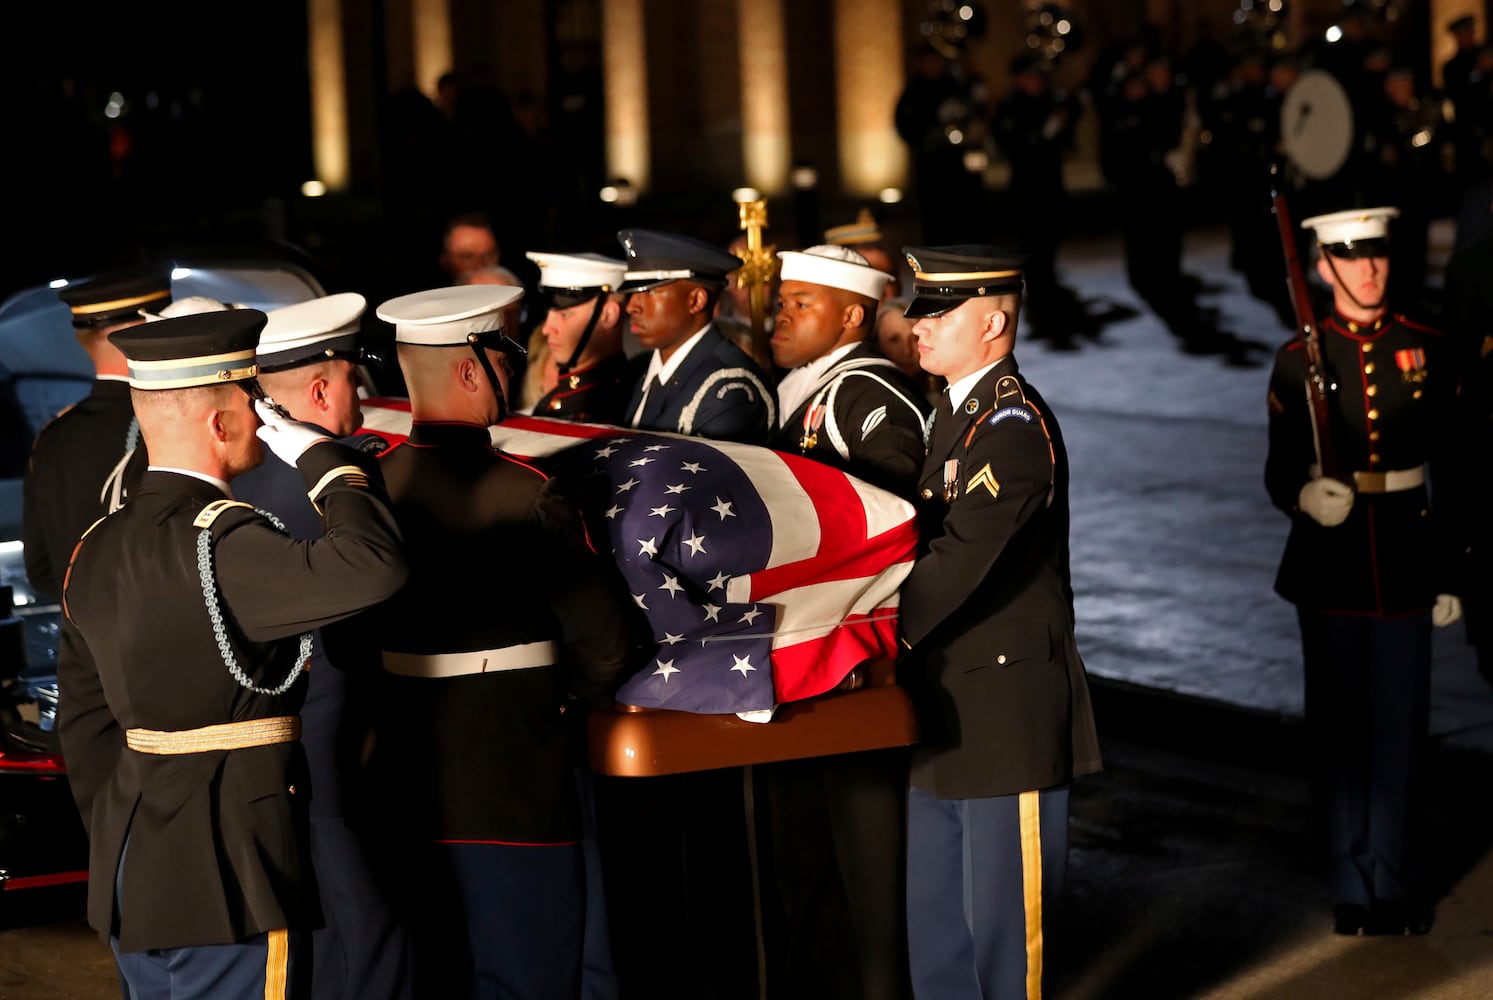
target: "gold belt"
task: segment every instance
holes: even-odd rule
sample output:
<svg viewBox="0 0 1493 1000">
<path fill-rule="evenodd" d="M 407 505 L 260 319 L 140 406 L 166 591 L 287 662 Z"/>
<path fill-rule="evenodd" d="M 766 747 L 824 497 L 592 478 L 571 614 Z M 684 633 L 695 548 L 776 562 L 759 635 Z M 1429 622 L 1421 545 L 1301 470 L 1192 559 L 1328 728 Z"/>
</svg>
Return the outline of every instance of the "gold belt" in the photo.
<svg viewBox="0 0 1493 1000">
<path fill-rule="evenodd" d="M 213 751 L 234 750 L 297 741 L 301 736 L 301 721 L 299 716 L 283 716 L 208 726 L 184 731 L 161 731 L 133 728 L 126 731 L 127 747 L 140 752 L 161 755 L 174 755 Z"/>
</svg>

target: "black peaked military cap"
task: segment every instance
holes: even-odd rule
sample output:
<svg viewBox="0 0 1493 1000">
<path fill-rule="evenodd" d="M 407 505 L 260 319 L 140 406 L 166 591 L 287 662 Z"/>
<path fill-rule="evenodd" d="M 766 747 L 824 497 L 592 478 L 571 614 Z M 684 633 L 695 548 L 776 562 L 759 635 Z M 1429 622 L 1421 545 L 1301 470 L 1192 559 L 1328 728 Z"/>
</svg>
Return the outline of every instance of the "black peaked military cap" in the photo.
<svg viewBox="0 0 1493 1000">
<path fill-rule="evenodd" d="M 996 247 L 984 245 L 954 245 L 939 247 L 904 247 L 903 252 L 914 274 L 914 297 L 904 314 L 913 319 L 941 315 L 973 297 L 1018 294 L 1023 290 L 1022 257 Z"/>
<path fill-rule="evenodd" d="M 128 364 L 130 385 L 134 388 L 148 390 L 167 390 L 248 380 L 257 377 L 258 369 L 255 359 L 260 334 L 267 321 L 266 313 L 246 308 L 201 313 L 134 326 L 110 336 L 110 341 L 125 354 Z"/>
<path fill-rule="evenodd" d="M 80 327 L 106 325 L 140 317 L 141 309 L 155 313 L 171 303 L 171 268 L 163 264 L 148 264 L 104 272 L 90 279 L 66 286 L 58 292 L 59 299 L 71 309 L 73 326 Z"/>
<path fill-rule="evenodd" d="M 689 280 L 700 284 L 724 286 L 729 272 L 741 266 L 743 260 L 728 251 L 709 243 L 686 236 L 642 229 L 625 229 L 616 234 L 625 253 L 627 269 L 621 292 L 643 291 L 675 280 Z"/>
</svg>

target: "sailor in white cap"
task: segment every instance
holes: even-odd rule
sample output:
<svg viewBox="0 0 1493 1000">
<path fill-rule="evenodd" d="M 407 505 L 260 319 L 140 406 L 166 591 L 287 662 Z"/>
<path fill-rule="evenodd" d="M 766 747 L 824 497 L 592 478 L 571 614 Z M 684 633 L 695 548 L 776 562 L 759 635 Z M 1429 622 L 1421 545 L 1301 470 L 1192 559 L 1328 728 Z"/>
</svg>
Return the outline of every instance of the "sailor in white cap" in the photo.
<svg viewBox="0 0 1493 1000">
<path fill-rule="evenodd" d="M 411 427 L 407 442 L 386 451 L 380 462 L 406 546 L 416 556 L 409 585 L 367 622 L 383 664 L 369 776 L 374 787 L 389 790 L 376 819 L 413 943 L 414 996 L 578 997 L 586 895 L 572 724 L 576 702 L 609 704 L 629 651 L 628 625 L 600 558 L 591 550 L 576 508 L 545 474 L 492 447 L 490 429 L 505 413 L 507 318 L 523 290 L 504 286 L 471 285 L 420 292 L 384 303 L 377 314 L 394 324 L 399 359 L 409 392 Z M 466 961 L 450 962 L 452 950 L 466 952 Z"/>
<path fill-rule="evenodd" d="M 302 713 L 302 739 L 309 767 L 310 846 L 324 922 L 312 935 L 313 996 L 407 996 L 407 957 L 402 928 L 363 859 L 364 853 L 344 818 L 356 809 L 348 799 L 354 784 L 347 769 L 355 762 L 370 721 L 351 707 L 366 704 L 367 698 L 349 696 L 354 685 L 369 683 L 344 663 L 331 664 L 318 633 L 309 664 L 309 683 Z M 355 434 L 362 422 L 359 365 L 374 359 L 358 346 L 366 299 L 360 294 L 347 292 L 324 296 L 269 311 L 256 353 L 261 388 L 293 418 L 365 454 L 377 455 L 387 444 L 374 434 Z M 308 500 L 295 468 L 269 457 L 260 466 L 237 477 L 232 484 L 236 497 L 274 515 L 293 537 L 311 539 L 321 535 L 321 514 Z"/>
<path fill-rule="evenodd" d="M 1431 926 L 1426 887 L 1417 881 L 1418 859 L 1412 855 L 1415 782 L 1427 725 L 1432 625 L 1446 626 L 1460 618 L 1461 567 L 1466 544 L 1463 514 L 1466 493 L 1454 414 L 1457 378 L 1441 334 L 1390 311 L 1384 298 L 1389 271 L 1388 224 L 1393 207 L 1340 211 L 1303 220 L 1319 246 L 1318 274 L 1332 289 L 1333 312 L 1316 323 L 1326 398 L 1326 421 L 1319 420 L 1308 395 L 1308 345 L 1296 337 L 1277 352 L 1269 390 L 1269 445 L 1264 479 L 1272 501 L 1293 521 L 1274 587 L 1297 607 L 1303 642 L 1307 722 L 1329 840 L 1329 882 L 1338 934 L 1423 933 Z M 1324 475 L 1324 455 L 1337 461 Z"/>
<path fill-rule="evenodd" d="M 540 267 L 539 291 L 548 298 L 548 310 L 540 331 L 557 366 L 559 383 L 534 404 L 534 415 L 606 424 L 620 424 L 624 419 L 626 401 L 638 373 L 633 371 L 623 351 L 622 339 L 627 295 L 619 292 L 626 270 L 626 262 L 590 253 L 569 254 L 530 252 L 526 256 Z"/>
<path fill-rule="evenodd" d="M 859 983 L 855 996 L 891 996 L 883 991 L 908 979 L 904 853 L 908 755 L 900 748 L 764 765 L 775 883 L 784 900 L 783 942 L 776 942 L 792 964 L 799 955 L 821 968 L 788 968 L 787 977 L 796 982 L 823 981 L 825 954 L 810 954 L 788 943 L 809 938 L 850 901 L 856 915 L 847 938 L 853 945 L 838 952 L 842 967 L 828 975 L 836 982 Z M 925 394 L 893 362 L 876 351 L 872 337 L 876 310 L 890 277 L 848 246 L 821 245 L 780 253 L 781 279 L 776 327 L 770 343 L 775 363 L 788 370 L 778 386 L 780 422 L 772 448 L 815 458 L 910 499 L 925 457 L 925 420 L 931 408 Z M 803 837 L 803 824 L 818 816 L 829 816 L 831 837 Z"/>
</svg>

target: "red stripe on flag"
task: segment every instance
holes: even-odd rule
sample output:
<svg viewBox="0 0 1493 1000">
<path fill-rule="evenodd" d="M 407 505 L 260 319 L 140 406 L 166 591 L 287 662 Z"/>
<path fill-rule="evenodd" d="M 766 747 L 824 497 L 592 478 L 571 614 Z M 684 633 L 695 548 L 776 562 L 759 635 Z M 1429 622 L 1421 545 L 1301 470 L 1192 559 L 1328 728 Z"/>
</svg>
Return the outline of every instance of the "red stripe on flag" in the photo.
<svg viewBox="0 0 1493 1000">
<path fill-rule="evenodd" d="M 775 594 L 811 583 L 830 582 L 878 576 L 892 566 L 909 561 L 914 558 L 918 541 L 918 530 L 915 520 L 910 520 L 871 539 L 844 545 L 840 550 L 760 571 L 751 575 L 750 601 L 768 601 Z"/>
<path fill-rule="evenodd" d="M 831 690 L 857 666 L 869 659 L 887 656 L 896 646 L 896 628 L 895 609 L 876 610 L 877 621 L 863 615 L 849 615 L 828 634 L 819 638 L 774 648 L 772 652 L 773 674 L 776 701 L 780 703 L 817 696 Z"/>
</svg>

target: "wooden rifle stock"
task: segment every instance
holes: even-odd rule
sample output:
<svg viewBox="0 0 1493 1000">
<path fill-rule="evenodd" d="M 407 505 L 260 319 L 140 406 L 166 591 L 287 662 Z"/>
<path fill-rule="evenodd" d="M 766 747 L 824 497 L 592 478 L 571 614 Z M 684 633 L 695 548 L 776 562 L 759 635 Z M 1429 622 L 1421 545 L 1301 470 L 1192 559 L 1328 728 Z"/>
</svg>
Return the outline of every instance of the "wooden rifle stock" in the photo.
<svg viewBox="0 0 1493 1000">
<path fill-rule="evenodd" d="M 1286 280 L 1291 297 L 1299 335 L 1305 348 L 1307 375 L 1305 389 L 1311 413 L 1315 449 L 1322 474 L 1351 486 L 1351 480 L 1344 477 L 1338 462 L 1332 438 L 1327 384 L 1318 331 L 1305 276 L 1297 252 L 1294 224 L 1284 195 L 1278 182 L 1280 166 L 1277 162 L 1271 166 L 1271 183 L 1273 204 L 1286 265 Z"/>
</svg>

